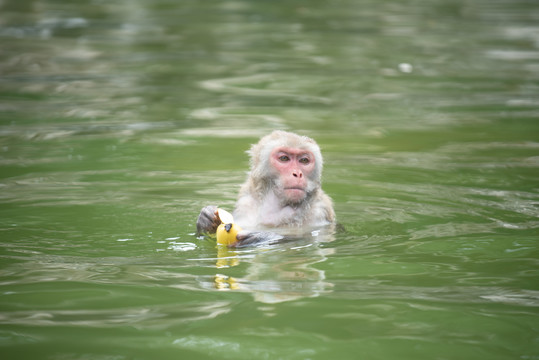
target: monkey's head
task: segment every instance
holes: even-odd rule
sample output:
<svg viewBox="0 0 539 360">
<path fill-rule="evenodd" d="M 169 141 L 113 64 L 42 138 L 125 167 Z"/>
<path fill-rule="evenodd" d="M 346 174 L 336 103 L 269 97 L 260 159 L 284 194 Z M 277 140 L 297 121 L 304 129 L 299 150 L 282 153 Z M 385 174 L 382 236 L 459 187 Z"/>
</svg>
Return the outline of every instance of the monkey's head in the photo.
<svg viewBox="0 0 539 360">
<path fill-rule="evenodd" d="M 323 161 L 319 146 L 313 139 L 284 131 L 275 131 L 263 138 L 249 150 L 251 169 L 250 176 L 253 183 L 259 185 L 260 192 L 264 189 L 272 189 L 277 192 L 277 197 L 286 203 L 291 205 L 303 203 L 305 199 L 313 195 L 320 187 Z"/>
</svg>

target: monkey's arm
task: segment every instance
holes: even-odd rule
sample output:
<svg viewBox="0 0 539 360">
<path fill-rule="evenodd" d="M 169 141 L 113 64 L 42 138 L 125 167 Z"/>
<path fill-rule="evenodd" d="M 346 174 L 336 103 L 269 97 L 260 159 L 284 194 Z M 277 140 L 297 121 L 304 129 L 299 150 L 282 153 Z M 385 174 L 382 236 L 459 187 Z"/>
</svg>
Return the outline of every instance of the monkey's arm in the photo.
<svg viewBox="0 0 539 360">
<path fill-rule="evenodd" d="M 244 230 L 239 233 L 236 237 L 237 241 L 234 247 L 242 247 L 256 245 L 267 244 L 271 244 L 279 241 L 283 239 L 284 237 L 278 234 L 270 232 L 256 231 L 248 231 Z"/>
<path fill-rule="evenodd" d="M 198 217 L 196 227 L 197 225 L 197 235 L 210 234 L 215 234 L 217 229 L 221 222 L 218 215 L 217 210 L 217 206 L 211 205 L 203 208 L 200 213 Z"/>
</svg>

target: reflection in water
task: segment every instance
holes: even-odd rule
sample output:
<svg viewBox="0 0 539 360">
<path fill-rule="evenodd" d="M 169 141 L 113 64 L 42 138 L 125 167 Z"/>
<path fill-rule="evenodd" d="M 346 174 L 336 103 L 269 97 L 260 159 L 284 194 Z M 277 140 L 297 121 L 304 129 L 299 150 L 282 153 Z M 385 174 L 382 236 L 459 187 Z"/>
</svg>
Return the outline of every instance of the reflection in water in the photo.
<svg viewBox="0 0 539 360">
<path fill-rule="evenodd" d="M 229 289 L 232 290 L 237 290 L 240 288 L 238 282 L 236 278 L 220 274 L 216 274 L 215 277 L 215 285 L 216 289 L 221 290 Z"/>
<path fill-rule="evenodd" d="M 217 257 L 218 259 L 216 263 L 216 267 L 219 268 L 238 266 L 240 262 L 238 257 L 236 251 L 231 249 L 224 245 L 217 244 Z"/>
<path fill-rule="evenodd" d="M 333 235 L 325 231 L 320 236 L 320 231 L 315 231 L 313 235 L 305 238 L 266 247 L 237 250 L 230 249 L 224 246 L 217 246 L 217 257 L 216 268 L 223 269 L 241 265 L 241 257 L 248 257 L 248 264 L 245 277 L 230 276 L 219 273 L 214 278 L 215 287 L 219 290 L 238 290 L 252 293 L 255 300 L 264 303 L 276 303 L 308 297 L 314 297 L 330 291 L 331 284 L 327 282 L 324 271 L 317 269 L 314 265 L 325 261 L 334 250 L 320 247 L 320 243 L 334 240 Z"/>
</svg>

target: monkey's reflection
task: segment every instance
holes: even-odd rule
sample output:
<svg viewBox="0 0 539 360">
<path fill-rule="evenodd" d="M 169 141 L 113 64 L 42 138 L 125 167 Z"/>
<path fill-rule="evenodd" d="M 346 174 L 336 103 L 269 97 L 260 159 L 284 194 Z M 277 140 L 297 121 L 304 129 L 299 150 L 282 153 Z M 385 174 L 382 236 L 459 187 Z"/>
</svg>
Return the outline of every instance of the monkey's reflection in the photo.
<svg viewBox="0 0 539 360">
<path fill-rule="evenodd" d="M 220 274 L 216 274 L 214 280 L 215 287 L 219 290 L 223 290 L 228 289 L 233 290 L 237 290 L 240 288 L 236 278 Z"/>
<path fill-rule="evenodd" d="M 225 245 L 217 244 L 217 255 L 216 268 L 222 268 L 231 267 L 239 265 L 239 259 L 236 252 L 230 249 Z"/>
<path fill-rule="evenodd" d="M 225 246 L 218 246 L 216 267 L 223 270 L 214 276 L 214 287 L 219 290 L 236 290 L 250 292 L 256 301 L 267 303 L 276 303 L 308 297 L 314 297 L 331 290 L 332 285 L 325 280 L 325 274 L 323 270 L 318 269 L 313 265 L 323 262 L 334 250 L 330 248 L 321 248 L 320 243 L 333 240 L 332 235 L 324 235 L 295 240 L 268 247 L 243 250 L 230 249 Z M 226 269 L 239 265 L 242 257 L 247 257 L 244 261 L 249 262 L 246 276 L 241 278 L 225 275 Z"/>
</svg>

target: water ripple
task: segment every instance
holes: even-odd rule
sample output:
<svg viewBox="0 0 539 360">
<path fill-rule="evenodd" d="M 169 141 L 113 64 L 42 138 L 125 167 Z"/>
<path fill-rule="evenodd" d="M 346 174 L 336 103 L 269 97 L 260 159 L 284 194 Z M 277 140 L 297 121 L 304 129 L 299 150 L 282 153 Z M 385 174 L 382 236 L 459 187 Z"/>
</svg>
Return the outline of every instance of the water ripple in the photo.
<svg viewBox="0 0 539 360">
<path fill-rule="evenodd" d="M 200 86 L 205 89 L 211 91 L 224 92 L 237 95 L 260 96 L 268 97 L 291 98 L 297 101 L 304 102 L 309 102 L 328 104 L 332 102 L 329 98 L 315 96 L 303 94 L 298 94 L 296 89 L 298 82 L 288 78 L 285 80 L 274 74 L 253 74 L 255 75 L 207 80 L 200 82 Z M 281 89 L 276 88 L 275 84 L 283 86 Z"/>
</svg>

